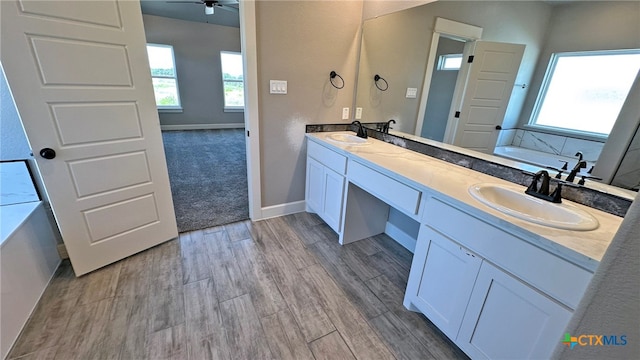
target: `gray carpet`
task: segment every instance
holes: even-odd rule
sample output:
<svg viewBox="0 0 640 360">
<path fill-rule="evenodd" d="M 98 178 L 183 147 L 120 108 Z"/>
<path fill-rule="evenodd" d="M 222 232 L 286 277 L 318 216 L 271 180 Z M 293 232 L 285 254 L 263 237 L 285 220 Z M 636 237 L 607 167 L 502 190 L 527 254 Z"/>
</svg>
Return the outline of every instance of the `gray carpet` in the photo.
<svg viewBox="0 0 640 360">
<path fill-rule="evenodd" d="M 244 129 L 167 131 L 162 132 L 171 187 L 179 232 L 201 229 L 248 219 L 248 191 Z"/>
</svg>

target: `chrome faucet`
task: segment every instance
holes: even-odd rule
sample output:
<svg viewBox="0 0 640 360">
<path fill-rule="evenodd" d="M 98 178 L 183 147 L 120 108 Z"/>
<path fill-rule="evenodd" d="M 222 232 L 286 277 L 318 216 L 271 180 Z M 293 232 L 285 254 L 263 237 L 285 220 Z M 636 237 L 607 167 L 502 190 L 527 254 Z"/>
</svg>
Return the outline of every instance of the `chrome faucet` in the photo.
<svg viewBox="0 0 640 360">
<path fill-rule="evenodd" d="M 354 121 L 350 124 L 358 126 L 357 134 L 356 135 L 361 138 L 367 138 L 368 136 L 366 130 L 361 123 L 362 122 L 355 120 L 357 121 Z"/>
<path fill-rule="evenodd" d="M 390 129 L 392 129 L 391 124 L 391 123 L 396 124 L 396 122 L 394 119 L 391 119 L 385 123 L 382 128 L 382 132 L 388 134 Z"/>
</svg>

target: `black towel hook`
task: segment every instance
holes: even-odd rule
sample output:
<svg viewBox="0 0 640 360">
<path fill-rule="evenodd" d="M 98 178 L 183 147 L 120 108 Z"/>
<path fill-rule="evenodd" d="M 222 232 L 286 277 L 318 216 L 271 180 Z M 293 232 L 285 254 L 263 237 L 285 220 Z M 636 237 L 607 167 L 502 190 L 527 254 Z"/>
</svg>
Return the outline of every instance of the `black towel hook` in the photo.
<svg viewBox="0 0 640 360">
<path fill-rule="evenodd" d="M 331 71 L 330 74 L 330 81 L 333 87 L 337 88 L 335 89 L 340 89 L 344 88 L 345 84 L 344 79 L 338 74 L 335 71 Z M 342 85 L 341 86 L 337 86 L 334 82 L 334 80 L 336 77 L 340 79 L 342 83 Z"/>
<path fill-rule="evenodd" d="M 375 85 L 378 89 L 382 91 L 386 91 L 389 87 L 389 85 L 387 81 L 379 75 L 377 73 L 374 77 L 374 81 Z M 383 88 L 380 87 L 378 83 L 379 80 L 383 81 L 385 83 L 385 87 Z"/>
</svg>

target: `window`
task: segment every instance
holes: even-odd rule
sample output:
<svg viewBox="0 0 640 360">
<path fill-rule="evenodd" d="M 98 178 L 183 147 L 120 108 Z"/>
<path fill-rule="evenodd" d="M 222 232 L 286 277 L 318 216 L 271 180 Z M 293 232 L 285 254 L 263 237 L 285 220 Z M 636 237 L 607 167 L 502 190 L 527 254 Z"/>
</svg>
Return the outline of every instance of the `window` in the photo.
<svg viewBox="0 0 640 360">
<path fill-rule="evenodd" d="M 240 111 L 244 109 L 243 66 L 241 53 L 221 51 L 221 66 L 223 83 L 224 103 L 224 111 Z"/>
<path fill-rule="evenodd" d="M 462 62 L 462 54 L 448 54 L 439 56 L 438 65 L 437 70 L 459 70 L 461 66 Z"/>
<path fill-rule="evenodd" d="M 608 51 L 563 53 L 553 54 L 531 117 L 529 125 L 562 131 L 603 136 L 608 136 L 615 122 L 632 84 L 640 68 L 640 50 L 629 50 L 627 51 Z"/>
<path fill-rule="evenodd" d="M 169 45 L 151 44 L 147 44 L 147 50 L 151 72 L 156 103 L 158 109 L 181 110 L 181 106 L 178 88 L 177 77 L 174 58 L 173 47 Z"/>
</svg>

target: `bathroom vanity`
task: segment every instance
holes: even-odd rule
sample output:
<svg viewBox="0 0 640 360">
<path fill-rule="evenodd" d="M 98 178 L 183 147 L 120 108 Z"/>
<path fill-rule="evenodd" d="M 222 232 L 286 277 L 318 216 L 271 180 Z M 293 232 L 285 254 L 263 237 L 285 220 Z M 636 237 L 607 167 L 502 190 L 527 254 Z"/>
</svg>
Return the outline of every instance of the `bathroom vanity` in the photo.
<svg viewBox="0 0 640 360">
<path fill-rule="evenodd" d="M 524 191 L 524 187 L 371 138 L 365 140 L 354 136 L 352 132 L 308 133 L 306 201 L 308 211 L 316 213 L 338 233 L 340 244 L 346 244 L 385 232 L 414 253 L 404 301 L 405 308 L 423 313 L 471 358 L 548 358 L 561 340 L 562 333 L 622 220 L 617 216 L 566 201 L 561 205 L 588 215 L 597 222 L 597 228 L 587 231 L 561 229 L 539 224 L 509 215 L 474 198 L 469 191 L 474 185 L 485 184 Z"/>
</svg>

